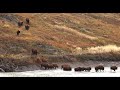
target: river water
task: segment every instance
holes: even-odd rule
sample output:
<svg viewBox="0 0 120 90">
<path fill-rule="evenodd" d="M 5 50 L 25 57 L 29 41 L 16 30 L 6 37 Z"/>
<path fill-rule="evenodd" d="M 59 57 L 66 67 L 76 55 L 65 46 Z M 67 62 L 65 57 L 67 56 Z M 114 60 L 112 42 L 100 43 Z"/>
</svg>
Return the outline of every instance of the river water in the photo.
<svg viewBox="0 0 120 90">
<path fill-rule="evenodd" d="M 95 72 L 94 68 L 92 68 L 91 72 L 75 72 L 73 68 L 72 71 L 64 71 L 60 69 L 52 70 L 36 70 L 32 71 L 18 72 L 13 72 L 7 73 L 3 72 L 5 73 L 0 73 L 0 77 L 120 77 L 120 66 L 115 72 L 110 70 L 110 68 L 109 67 L 105 67 L 105 71 L 103 72 Z"/>
<path fill-rule="evenodd" d="M 25 66 L 21 72 L 0 72 L 0 77 L 120 77 L 120 62 L 107 62 L 93 61 L 95 62 L 91 61 L 88 61 L 86 62 L 71 63 L 67 63 L 69 64 L 73 67 L 72 70 L 73 71 L 64 71 L 59 68 L 55 70 L 41 70 L 38 68 L 34 66 L 34 67 L 32 66 L 25 68 Z M 76 72 L 74 71 L 74 67 L 78 67 L 79 66 L 88 66 L 92 67 L 92 70 L 89 72 Z M 95 72 L 94 66 L 99 65 L 97 64 L 102 64 L 106 67 L 105 68 L 104 72 Z M 115 72 L 110 70 L 110 66 L 111 66 L 114 65 L 118 66 L 118 68 Z M 58 65 L 62 66 L 60 65 L 64 63 L 62 63 Z"/>
</svg>

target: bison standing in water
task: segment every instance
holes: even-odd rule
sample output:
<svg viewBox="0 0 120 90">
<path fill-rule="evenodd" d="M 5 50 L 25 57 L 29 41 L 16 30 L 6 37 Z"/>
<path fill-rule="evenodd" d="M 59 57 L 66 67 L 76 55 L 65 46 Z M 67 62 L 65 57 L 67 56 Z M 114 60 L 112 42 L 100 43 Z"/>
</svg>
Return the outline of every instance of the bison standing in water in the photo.
<svg viewBox="0 0 120 90">
<path fill-rule="evenodd" d="M 58 66 L 57 64 L 53 64 L 53 66 L 55 69 L 59 67 Z"/>
<path fill-rule="evenodd" d="M 78 67 L 74 68 L 74 71 L 82 71 L 82 68 L 81 67 Z"/>
<path fill-rule="evenodd" d="M 48 69 L 48 63 L 41 63 L 41 68 L 46 69 L 44 70 Z"/>
<path fill-rule="evenodd" d="M 117 66 L 111 66 L 110 69 L 115 71 L 116 69 L 117 71 Z"/>
<path fill-rule="evenodd" d="M 53 64 L 48 64 L 48 69 L 54 69 L 54 68 Z"/>
<path fill-rule="evenodd" d="M 42 64 L 41 62 L 41 68 L 46 69 L 44 70 L 49 69 L 54 69 L 58 68 L 58 65 L 56 64 L 52 64 L 43 62 Z"/>
<path fill-rule="evenodd" d="M 61 68 L 62 69 L 65 71 L 71 71 L 73 69 L 69 66 L 71 65 L 64 64 L 66 65 L 62 65 Z"/>
<path fill-rule="evenodd" d="M 91 68 L 92 67 L 78 67 L 73 69 L 75 70 L 73 71 L 86 71 L 90 72 Z"/>
<path fill-rule="evenodd" d="M 91 68 L 92 67 L 86 67 L 85 70 L 86 71 L 90 72 Z"/>
<path fill-rule="evenodd" d="M 100 65 L 95 67 L 95 71 L 98 72 L 98 70 L 102 71 L 100 70 L 104 71 L 104 66 Z"/>
</svg>

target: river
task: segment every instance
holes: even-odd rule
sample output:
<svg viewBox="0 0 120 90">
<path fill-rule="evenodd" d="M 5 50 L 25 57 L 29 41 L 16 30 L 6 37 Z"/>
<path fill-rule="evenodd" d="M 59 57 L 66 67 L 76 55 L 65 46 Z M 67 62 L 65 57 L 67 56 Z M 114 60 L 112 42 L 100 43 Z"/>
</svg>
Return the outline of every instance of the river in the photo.
<svg viewBox="0 0 120 90">
<path fill-rule="evenodd" d="M 94 68 L 91 68 L 93 69 L 89 72 L 75 72 L 73 68 L 72 71 L 64 71 L 60 69 L 52 70 L 37 70 L 31 71 L 17 72 L 13 72 L 5 73 L 7 72 L 1 73 L 0 72 L 0 77 L 120 77 L 120 66 L 115 72 L 110 70 L 109 67 L 105 67 L 105 71 L 103 72 L 95 72 Z"/>
<path fill-rule="evenodd" d="M 69 63 L 73 68 L 72 67 L 72 71 L 64 71 L 59 68 L 55 70 L 41 70 L 38 68 L 34 66 L 35 67 L 31 66 L 26 68 L 24 66 L 24 70 L 23 70 L 20 72 L 2 72 L 0 73 L 0 77 L 120 77 L 120 62 L 110 62 L 96 61 L 92 62 L 94 61 L 88 61 L 84 62 L 74 63 Z M 76 72 L 74 71 L 74 67 L 78 67 L 79 66 L 91 66 L 92 68 L 93 69 L 89 72 Z M 106 67 L 105 68 L 104 72 L 95 72 L 94 66 L 99 65 L 97 64 L 102 64 Z M 110 70 L 110 66 L 113 65 L 119 66 L 118 67 L 118 68 L 115 72 Z M 59 64 L 60 65 L 63 63 Z"/>
</svg>

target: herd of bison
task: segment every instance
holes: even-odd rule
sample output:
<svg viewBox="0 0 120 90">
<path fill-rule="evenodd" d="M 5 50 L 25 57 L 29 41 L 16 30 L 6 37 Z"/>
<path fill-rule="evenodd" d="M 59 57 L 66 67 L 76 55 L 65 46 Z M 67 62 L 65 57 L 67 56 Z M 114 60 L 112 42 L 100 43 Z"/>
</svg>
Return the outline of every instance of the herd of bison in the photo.
<svg viewBox="0 0 120 90">
<path fill-rule="evenodd" d="M 36 62 L 41 68 L 46 70 L 49 69 L 54 69 L 58 68 L 58 65 L 56 64 L 48 63 L 48 61 L 43 59 L 39 59 L 39 57 L 36 61 Z M 80 71 L 90 72 L 91 71 L 91 67 L 78 67 L 74 68 L 74 71 L 77 71 L 75 72 Z M 65 71 L 72 71 L 72 67 L 70 65 L 66 64 L 62 65 L 61 64 L 61 69 L 63 69 Z M 95 67 L 95 71 L 97 72 L 100 71 L 104 71 L 104 66 L 103 65 L 99 65 Z M 39 52 L 35 49 L 32 49 L 32 55 L 37 55 L 38 53 Z M 111 66 L 110 69 L 114 71 L 115 71 L 119 68 L 116 66 Z"/>
<path fill-rule="evenodd" d="M 60 67 L 55 63 L 49 63 L 46 61 L 36 61 L 40 63 L 38 63 L 41 68 L 42 69 L 47 70 L 52 69 L 56 69 Z M 74 71 L 77 71 L 75 72 L 80 71 L 90 72 L 91 71 L 91 67 L 78 67 L 74 68 Z M 68 64 L 63 64 L 62 66 L 61 64 L 61 69 L 65 71 L 72 71 L 72 67 Z M 95 67 L 95 71 L 97 72 L 100 71 L 104 71 L 104 66 L 103 65 L 99 65 Z M 115 71 L 119 68 L 116 66 L 111 66 L 110 69 L 114 71 Z M 39 60 L 39 59 L 38 58 L 38 60 Z"/>
<path fill-rule="evenodd" d="M 25 26 L 25 30 L 29 30 L 30 26 L 30 22 L 29 18 L 26 18 L 25 21 L 26 22 Z M 19 21 L 18 23 L 18 27 L 21 28 L 24 24 L 24 22 L 23 21 Z M 17 32 L 17 37 L 19 35 L 21 31 L 19 29 Z"/>
<path fill-rule="evenodd" d="M 36 61 L 36 63 L 41 69 L 46 70 L 55 69 L 59 68 L 58 64 L 54 63 L 50 63 L 46 60 L 37 58 Z M 90 72 L 91 71 L 91 67 L 76 67 L 75 66 L 74 71 L 78 72 L 79 71 Z M 72 67 L 68 64 L 63 64 L 62 66 L 61 64 L 61 69 L 65 71 L 72 71 Z M 104 69 L 105 69 L 103 65 L 99 65 L 94 68 L 96 72 L 100 71 L 104 71 Z M 30 26 L 29 27 L 30 22 L 29 18 L 27 18 L 25 19 L 26 23 L 25 28 L 27 30 L 29 30 Z M 37 55 L 38 53 L 39 52 L 35 49 L 32 49 L 32 55 Z M 18 26 L 19 28 L 23 26 L 24 25 L 23 21 L 19 21 L 18 24 Z M 116 66 L 111 66 L 110 69 L 114 71 L 115 71 L 119 68 Z M 17 33 L 18 36 L 20 34 L 20 30 L 18 30 Z M 2 70 L 3 69 L 0 70 L 1 72 Z"/>
</svg>

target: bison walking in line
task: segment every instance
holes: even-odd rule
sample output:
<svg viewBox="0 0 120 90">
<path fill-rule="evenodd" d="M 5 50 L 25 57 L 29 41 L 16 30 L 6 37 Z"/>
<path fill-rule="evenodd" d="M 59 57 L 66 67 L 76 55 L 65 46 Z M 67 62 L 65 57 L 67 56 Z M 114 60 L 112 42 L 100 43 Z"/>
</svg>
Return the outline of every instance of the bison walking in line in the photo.
<svg viewBox="0 0 120 90">
<path fill-rule="evenodd" d="M 73 69 L 69 66 L 71 65 L 64 64 L 66 65 L 62 65 L 61 68 L 62 69 L 65 71 L 71 71 Z"/>
<path fill-rule="evenodd" d="M 85 71 L 90 72 L 91 68 L 92 67 L 87 67 L 86 66 Z"/>
<path fill-rule="evenodd" d="M 90 72 L 91 68 L 92 67 L 77 67 L 73 69 L 75 70 L 73 71 L 86 71 Z"/>
<path fill-rule="evenodd" d="M 117 66 L 111 66 L 110 69 L 115 71 L 119 68 Z"/>
<path fill-rule="evenodd" d="M 104 66 L 100 65 L 98 66 L 96 66 L 95 69 L 96 72 L 100 71 L 104 71 Z"/>
<path fill-rule="evenodd" d="M 48 69 L 48 63 L 41 63 L 41 68 L 46 69 L 44 70 Z"/>
<path fill-rule="evenodd" d="M 73 69 L 75 70 L 73 71 L 83 71 L 81 67 L 77 67 Z"/>
<path fill-rule="evenodd" d="M 58 68 L 58 65 L 57 64 L 47 63 L 43 62 L 42 64 L 41 62 L 41 68 L 46 70 L 47 69 L 54 69 Z"/>
<path fill-rule="evenodd" d="M 57 64 L 53 64 L 53 66 L 55 69 L 59 67 L 58 66 Z"/>
</svg>

